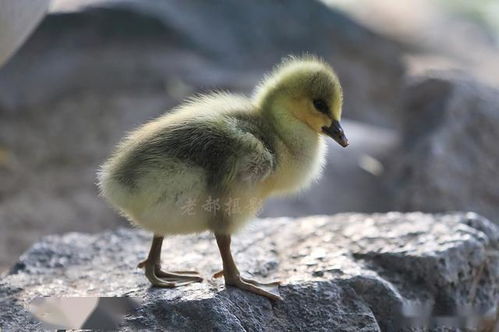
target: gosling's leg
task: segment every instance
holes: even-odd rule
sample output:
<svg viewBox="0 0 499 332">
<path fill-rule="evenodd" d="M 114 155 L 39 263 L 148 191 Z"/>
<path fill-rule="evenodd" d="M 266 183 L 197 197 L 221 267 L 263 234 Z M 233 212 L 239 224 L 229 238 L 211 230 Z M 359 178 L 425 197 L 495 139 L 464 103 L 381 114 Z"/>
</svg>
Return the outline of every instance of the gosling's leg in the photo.
<svg viewBox="0 0 499 332">
<path fill-rule="evenodd" d="M 150 250 L 147 259 L 138 264 L 138 268 L 145 268 L 145 274 L 146 276 L 153 286 L 171 288 L 188 284 L 195 282 L 199 282 L 203 280 L 196 271 L 176 271 L 170 272 L 162 271 L 160 262 L 161 250 L 164 237 L 162 236 L 154 235 Z"/>
<path fill-rule="evenodd" d="M 237 287 L 244 290 L 260 295 L 267 297 L 273 300 L 277 300 L 281 299 L 279 296 L 269 292 L 259 287 L 255 284 L 241 277 L 239 272 L 233 259 L 230 248 L 231 240 L 231 235 L 215 234 L 217 244 L 219 248 L 223 263 L 223 273 L 225 280 L 225 284 L 231 286 Z"/>
</svg>

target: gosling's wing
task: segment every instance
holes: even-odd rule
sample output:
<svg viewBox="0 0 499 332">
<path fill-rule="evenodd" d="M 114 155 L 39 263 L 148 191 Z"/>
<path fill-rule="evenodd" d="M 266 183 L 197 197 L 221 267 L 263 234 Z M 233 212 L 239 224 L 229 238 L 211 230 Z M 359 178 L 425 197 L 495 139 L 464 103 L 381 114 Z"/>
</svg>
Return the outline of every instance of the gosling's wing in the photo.
<svg viewBox="0 0 499 332">
<path fill-rule="evenodd" d="M 204 168 L 207 174 L 208 186 L 216 190 L 225 190 L 232 185 L 254 183 L 264 180 L 276 167 L 275 144 L 275 139 L 269 126 L 253 109 L 253 105 L 246 97 L 234 95 L 218 93 L 202 97 L 193 105 L 194 109 L 189 109 L 189 105 L 185 110 L 189 115 L 200 114 L 200 108 L 213 116 L 206 118 L 192 118 L 179 127 L 168 131 L 169 145 L 174 145 L 175 149 L 167 149 L 174 153 L 177 158 L 187 159 L 191 162 Z"/>
<path fill-rule="evenodd" d="M 207 186 L 215 191 L 227 189 L 235 183 L 257 182 L 269 175 L 276 163 L 273 153 L 271 131 L 259 117 L 253 112 L 251 103 L 244 97 L 225 94 L 216 94 L 201 97 L 182 107 L 179 112 L 170 114 L 144 126 L 131 134 L 127 142 L 123 144 L 126 156 L 117 171 L 116 176 L 131 185 L 138 182 L 140 177 L 145 176 L 152 170 L 163 169 L 166 175 L 171 167 L 167 161 L 172 159 L 182 162 L 188 167 L 192 165 L 204 169 L 206 176 Z"/>
<path fill-rule="evenodd" d="M 270 174 L 275 162 L 272 155 L 261 141 L 254 134 L 244 131 L 233 122 L 225 123 L 206 121 L 190 121 L 171 125 L 135 145 L 130 151 L 116 172 L 116 176 L 124 183 L 131 185 L 140 181 L 140 177 L 145 176 L 152 170 L 163 169 L 166 177 L 171 167 L 168 160 L 176 160 L 185 164 L 187 168 L 191 166 L 201 168 L 205 171 L 208 189 L 216 191 L 223 191 L 235 183 L 254 182 L 261 180 Z"/>
<path fill-rule="evenodd" d="M 275 162 L 274 158 L 270 152 L 260 147 L 254 147 L 254 148 L 240 156 L 236 165 L 235 180 L 248 183 L 256 183 L 262 181 L 270 175 L 274 168 Z"/>
<path fill-rule="evenodd" d="M 234 180 L 245 183 L 256 183 L 262 181 L 268 177 L 276 167 L 276 158 L 273 140 L 269 130 L 262 126 L 255 125 L 255 123 L 243 123 L 238 124 L 238 130 L 243 130 L 245 134 L 239 135 L 239 147 L 237 157 L 237 162 L 235 166 Z"/>
<path fill-rule="evenodd" d="M 234 114 L 230 114 L 223 121 L 194 121 L 169 130 L 167 136 L 161 139 L 162 149 L 168 155 L 194 165 L 199 166 L 205 170 L 207 177 L 207 186 L 215 191 L 223 191 L 233 185 L 256 183 L 263 180 L 275 169 L 276 159 L 273 148 L 272 139 L 269 135 L 270 131 L 266 130 L 254 123 L 249 123 L 238 118 Z"/>
</svg>

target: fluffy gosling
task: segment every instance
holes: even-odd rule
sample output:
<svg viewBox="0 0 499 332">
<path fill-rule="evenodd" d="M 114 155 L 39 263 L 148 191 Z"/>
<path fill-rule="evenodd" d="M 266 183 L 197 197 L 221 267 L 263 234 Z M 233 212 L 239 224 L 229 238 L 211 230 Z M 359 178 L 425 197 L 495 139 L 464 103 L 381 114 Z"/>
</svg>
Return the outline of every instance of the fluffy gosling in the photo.
<svg viewBox="0 0 499 332">
<path fill-rule="evenodd" d="M 173 287 L 203 280 L 196 271 L 162 271 L 160 265 L 161 246 L 165 235 L 210 231 L 214 233 L 221 254 L 223 269 L 217 276 L 224 276 L 226 284 L 274 299 L 280 297 L 261 288 L 261 283 L 241 277 L 231 254 L 231 235 L 258 213 L 264 201 L 269 196 L 296 192 L 306 187 L 320 175 L 326 151 L 323 135 L 328 135 L 345 148 L 348 143 L 339 122 L 342 110 L 342 90 L 338 79 L 331 67 L 323 61 L 311 56 L 286 58 L 256 88 L 252 97 L 226 93 L 216 93 L 194 97 L 170 112 L 138 128 L 123 139 L 113 154 L 102 167 L 98 175 L 101 193 L 109 203 L 132 222 L 154 233 L 149 256 L 138 266 L 145 268 L 145 275 L 154 286 Z"/>
</svg>

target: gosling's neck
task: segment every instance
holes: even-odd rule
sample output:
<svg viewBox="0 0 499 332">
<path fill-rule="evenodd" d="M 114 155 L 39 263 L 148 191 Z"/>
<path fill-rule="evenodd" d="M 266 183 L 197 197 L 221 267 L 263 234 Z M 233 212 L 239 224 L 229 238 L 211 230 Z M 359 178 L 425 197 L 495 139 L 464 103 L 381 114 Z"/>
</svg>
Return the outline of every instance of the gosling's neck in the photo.
<svg viewBox="0 0 499 332">
<path fill-rule="evenodd" d="M 289 152 L 294 156 L 307 158 L 316 153 L 321 141 L 320 135 L 303 122 L 297 119 L 283 106 L 275 105 L 275 106 L 261 109 L 261 115 L 265 118 L 266 122 L 270 123 L 274 130 L 276 135 L 279 139 L 286 147 Z"/>
<path fill-rule="evenodd" d="M 319 176 L 324 163 L 325 149 L 325 145 L 322 137 L 308 126 L 292 116 L 287 109 L 276 107 L 270 109 L 262 109 L 261 114 L 265 122 L 270 124 L 277 141 L 276 148 L 276 152 L 278 159 L 278 166 L 276 172 L 267 179 L 264 189 L 264 195 L 274 195 L 291 194 L 307 187 L 313 180 Z"/>
</svg>

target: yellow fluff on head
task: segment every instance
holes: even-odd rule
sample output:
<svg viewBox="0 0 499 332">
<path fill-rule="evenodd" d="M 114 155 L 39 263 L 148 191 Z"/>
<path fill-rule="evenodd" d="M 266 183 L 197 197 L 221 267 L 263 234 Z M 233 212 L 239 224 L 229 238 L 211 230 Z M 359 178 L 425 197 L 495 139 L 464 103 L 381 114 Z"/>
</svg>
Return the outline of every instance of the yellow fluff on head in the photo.
<svg viewBox="0 0 499 332">
<path fill-rule="evenodd" d="M 299 89 L 305 85 L 316 84 L 318 88 L 326 90 L 332 88 L 335 92 L 332 97 L 332 109 L 335 119 L 339 121 L 341 120 L 343 97 L 342 87 L 336 74 L 332 67 L 323 59 L 313 55 L 307 55 L 300 56 L 287 56 L 277 65 L 273 69 L 270 73 L 266 74 L 263 80 L 256 87 L 253 94 L 253 99 L 257 105 L 261 107 L 268 101 L 271 95 L 281 88 L 281 93 L 286 93 L 285 89 L 289 86 L 288 93 L 292 93 L 292 88 Z M 313 82 L 315 76 L 320 73 L 324 74 L 324 79 Z"/>
<path fill-rule="evenodd" d="M 348 143 L 340 125 L 342 102 L 342 90 L 337 76 L 326 62 L 310 55 L 299 57 L 287 57 L 256 87 L 252 98 L 226 92 L 218 92 L 193 97 L 166 114 L 139 127 L 122 140 L 112 155 L 101 168 L 98 174 L 98 183 L 102 196 L 115 208 L 135 224 L 153 232 L 155 236 L 149 257 L 140 266 L 146 268 L 146 275 L 154 286 L 172 287 L 176 282 L 199 281 L 199 276 L 185 276 L 159 271 L 159 255 L 164 235 L 209 231 L 214 232 L 222 254 L 226 283 L 273 298 L 271 294 L 241 281 L 229 253 L 230 236 L 256 215 L 268 196 L 294 193 L 308 186 L 320 175 L 326 151 L 323 137 L 327 135 L 345 147 Z M 160 278 L 169 275 L 167 279 Z"/>
</svg>

